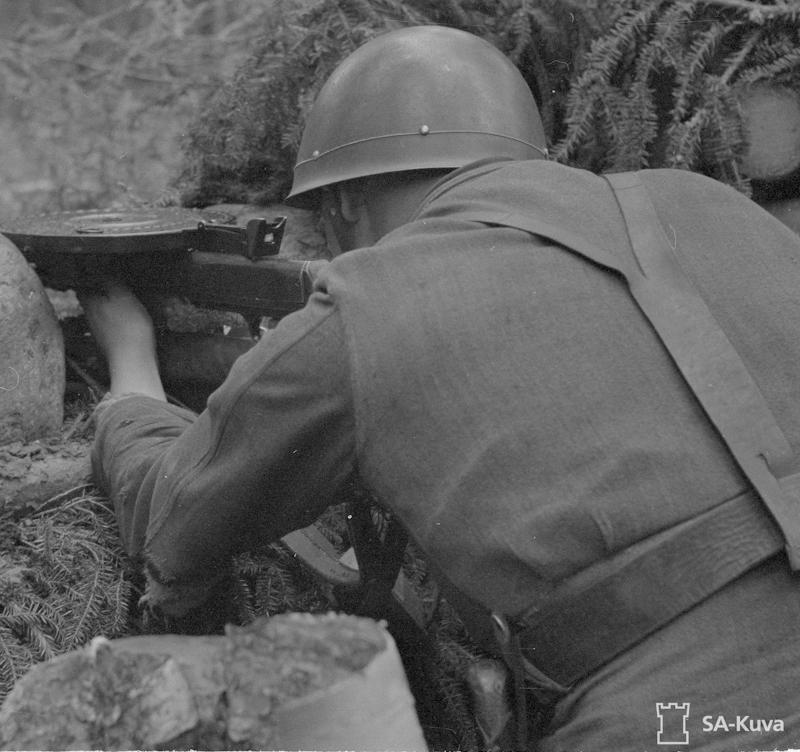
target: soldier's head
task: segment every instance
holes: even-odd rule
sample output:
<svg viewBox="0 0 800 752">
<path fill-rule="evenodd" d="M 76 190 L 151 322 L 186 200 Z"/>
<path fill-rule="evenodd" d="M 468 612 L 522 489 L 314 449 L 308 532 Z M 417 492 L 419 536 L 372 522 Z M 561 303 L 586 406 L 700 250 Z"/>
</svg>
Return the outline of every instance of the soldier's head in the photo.
<svg viewBox="0 0 800 752">
<path fill-rule="evenodd" d="M 286 203 L 295 206 L 319 208 L 344 251 L 373 242 L 407 220 L 421 197 L 420 192 L 443 173 L 485 158 L 533 159 L 546 157 L 544 130 L 533 95 L 518 69 L 493 45 L 467 32 L 440 26 L 416 26 L 385 33 L 364 44 L 339 65 L 322 88 L 307 119 L 294 172 L 294 182 Z"/>
</svg>

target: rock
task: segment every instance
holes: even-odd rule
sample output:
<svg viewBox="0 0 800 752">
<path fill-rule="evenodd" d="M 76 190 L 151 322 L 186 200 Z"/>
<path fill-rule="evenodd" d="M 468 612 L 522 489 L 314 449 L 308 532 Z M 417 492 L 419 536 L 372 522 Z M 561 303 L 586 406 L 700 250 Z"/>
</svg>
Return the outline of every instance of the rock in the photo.
<svg viewBox="0 0 800 752">
<path fill-rule="evenodd" d="M 64 349 L 62 335 L 55 313 L 41 283 L 20 252 L 8 239 L 0 234 L 0 445 L 19 440 L 28 441 L 48 435 L 60 429 L 63 418 L 63 400 L 65 380 Z"/>
<path fill-rule="evenodd" d="M 5 749 L 287 749 L 383 749 L 426 750 L 426 746 L 396 646 L 386 630 L 373 620 L 341 615 L 287 614 L 258 620 L 244 628 L 229 627 L 225 636 L 143 636 L 110 641 L 97 637 L 89 646 L 33 667 L 16 685 L 0 708 L 0 748 Z"/>
</svg>

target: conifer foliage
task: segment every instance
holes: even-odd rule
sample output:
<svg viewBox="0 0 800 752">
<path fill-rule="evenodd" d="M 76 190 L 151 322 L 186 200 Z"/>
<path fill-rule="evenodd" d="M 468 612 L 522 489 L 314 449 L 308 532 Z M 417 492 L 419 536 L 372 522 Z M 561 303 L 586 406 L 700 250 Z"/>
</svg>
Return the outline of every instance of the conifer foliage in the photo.
<svg viewBox="0 0 800 752">
<path fill-rule="evenodd" d="M 378 33 L 405 26 L 434 23 L 465 29 L 486 38 L 508 55 L 519 67 L 539 99 L 545 123 L 554 129 L 560 119 L 572 64 L 572 50 L 587 46 L 599 24 L 595 3 L 570 0 L 448 0 L 442 3 L 429 0 L 314 0 L 286 10 L 255 47 L 251 58 L 239 68 L 230 85 L 217 92 L 206 104 L 185 141 L 185 169 L 180 181 L 184 204 L 203 205 L 223 201 L 268 203 L 281 200 L 289 191 L 293 163 L 305 117 L 319 89 L 335 66 L 348 54 Z"/>
<path fill-rule="evenodd" d="M 129 611 L 132 587 L 126 574 L 114 517 L 109 505 L 96 495 L 85 493 L 72 498 L 56 498 L 34 515 L 18 520 L 9 514 L 0 515 L 0 701 L 10 690 L 14 683 L 32 664 L 81 646 L 99 634 L 109 637 L 121 636 L 129 631 Z"/>
<path fill-rule="evenodd" d="M 597 171 L 617 171 L 649 166 L 683 168 L 701 172 L 748 192 L 748 185 L 738 166 L 747 143 L 737 94 L 743 87 L 764 81 L 796 88 L 800 82 L 800 2 L 751 2 L 747 0 L 680 0 L 662 1 L 624 0 L 614 3 L 615 15 L 606 19 L 607 30 L 593 42 L 569 90 L 564 136 L 555 149 L 555 158 Z"/>
<path fill-rule="evenodd" d="M 311 0 L 299 2 L 276 2 L 270 25 L 228 84 L 215 90 L 185 138 L 185 167 L 179 181 L 185 205 L 207 205 L 222 201 L 272 203 L 286 196 L 303 121 L 322 83 L 341 60 L 369 38 L 389 29 L 436 22 L 470 31 L 491 41 L 519 67 L 538 100 L 554 159 L 598 172 L 664 166 L 701 171 L 746 191 L 750 189 L 739 165 L 746 143 L 737 91 L 762 81 L 800 89 L 800 0 L 614 0 Z M 111 637 L 137 630 L 136 589 L 128 575 L 109 507 L 94 496 L 56 500 L 46 509 L 24 520 L 0 517 L 0 699 L 28 666 L 80 645 L 98 633 Z M 331 606 L 326 593 L 279 544 L 240 555 L 233 564 L 229 619 L 243 624 L 256 616 L 287 610 L 324 610 Z M 462 673 L 477 652 L 443 600 L 429 626 L 437 649 L 430 679 L 452 730 L 449 747 L 475 748 L 477 739 Z M 328 533 L 336 530 L 335 518 L 322 525 Z"/>
<path fill-rule="evenodd" d="M 186 204 L 203 205 L 222 200 L 272 202 L 285 196 L 290 185 L 292 164 L 305 116 L 321 84 L 341 59 L 370 37 L 393 28 L 422 23 L 436 23 L 464 29 L 490 40 L 517 64 L 537 98 L 555 159 L 597 172 L 646 167 L 677 167 L 703 172 L 747 192 L 750 186 L 738 167 L 747 141 L 736 93 L 740 88 L 763 80 L 796 87 L 800 81 L 800 4 L 795 0 L 707 0 L 618 0 L 613 3 L 567 0 L 450 0 L 441 3 L 430 0 L 316 0 L 284 10 L 277 25 L 269 29 L 231 83 L 210 100 L 186 139 L 186 168 L 180 182 Z"/>
</svg>

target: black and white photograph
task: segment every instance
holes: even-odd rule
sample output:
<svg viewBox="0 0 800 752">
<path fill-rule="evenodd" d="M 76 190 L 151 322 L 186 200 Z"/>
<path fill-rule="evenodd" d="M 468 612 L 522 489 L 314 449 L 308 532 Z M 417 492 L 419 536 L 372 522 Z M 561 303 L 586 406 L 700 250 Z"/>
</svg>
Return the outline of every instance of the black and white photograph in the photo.
<svg viewBox="0 0 800 752">
<path fill-rule="evenodd" d="M 787 752 L 800 749 L 800 0 L 0 0 L 0 750 L 300 750 L 368 752 Z"/>
</svg>

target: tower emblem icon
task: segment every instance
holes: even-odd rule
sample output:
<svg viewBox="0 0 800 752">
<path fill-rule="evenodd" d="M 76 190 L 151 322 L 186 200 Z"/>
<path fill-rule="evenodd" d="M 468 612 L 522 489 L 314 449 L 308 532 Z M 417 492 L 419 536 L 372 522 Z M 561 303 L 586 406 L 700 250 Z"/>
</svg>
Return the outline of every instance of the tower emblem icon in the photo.
<svg viewBox="0 0 800 752">
<path fill-rule="evenodd" d="M 657 745 L 689 745 L 689 736 L 687 725 L 690 709 L 690 703 L 686 702 L 682 703 L 671 702 L 669 703 L 656 703 L 656 711 L 659 722 L 659 728 L 657 738 Z"/>
</svg>

